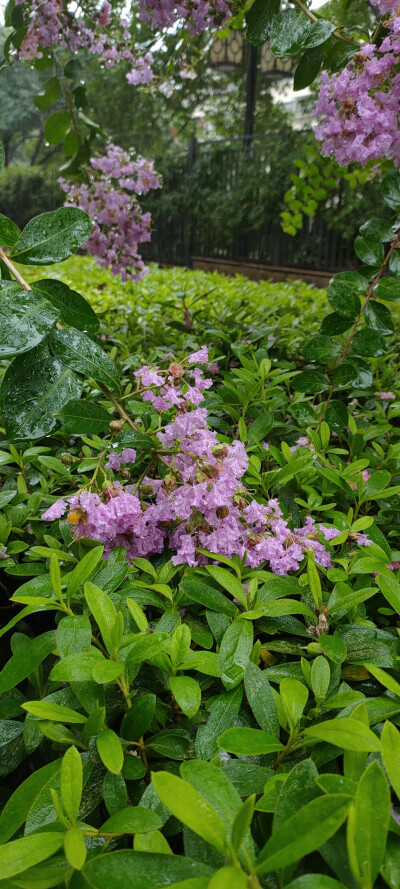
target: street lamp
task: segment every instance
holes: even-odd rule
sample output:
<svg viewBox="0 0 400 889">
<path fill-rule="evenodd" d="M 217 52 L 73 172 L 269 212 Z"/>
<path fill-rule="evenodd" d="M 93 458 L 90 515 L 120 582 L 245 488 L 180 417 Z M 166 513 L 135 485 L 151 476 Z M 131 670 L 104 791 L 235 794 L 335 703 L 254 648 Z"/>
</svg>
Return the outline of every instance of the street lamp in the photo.
<svg viewBox="0 0 400 889">
<path fill-rule="evenodd" d="M 258 66 L 261 74 L 272 81 L 291 77 L 293 63 L 291 58 L 277 58 L 271 51 L 269 41 L 261 45 L 261 49 L 248 42 L 246 78 L 246 106 L 244 126 L 244 145 L 250 147 L 253 139 L 254 115 L 257 75 Z M 210 49 L 209 60 L 211 66 L 226 71 L 231 71 L 244 66 L 245 52 L 245 41 L 243 31 L 232 29 L 227 38 L 220 39 L 215 35 Z"/>
</svg>

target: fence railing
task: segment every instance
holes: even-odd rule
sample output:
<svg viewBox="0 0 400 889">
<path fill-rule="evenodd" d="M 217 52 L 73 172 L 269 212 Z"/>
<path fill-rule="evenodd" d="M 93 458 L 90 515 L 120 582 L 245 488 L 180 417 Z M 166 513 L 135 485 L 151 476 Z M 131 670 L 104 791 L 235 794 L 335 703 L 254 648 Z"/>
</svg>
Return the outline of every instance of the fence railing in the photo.
<svg viewBox="0 0 400 889">
<path fill-rule="evenodd" d="M 149 208 L 152 212 L 152 241 L 141 248 L 146 261 L 190 266 L 192 256 L 256 262 L 268 265 L 331 271 L 353 268 L 356 262 L 353 250 L 353 240 L 358 228 L 359 212 L 353 209 L 354 223 L 346 216 L 346 232 L 337 227 L 335 220 L 344 216 L 349 194 L 346 182 L 318 210 L 314 218 L 305 218 L 302 230 L 294 237 L 284 233 L 279 222 L 279 212 L 284 209 L 283 196 L 291 184 L 290 175 L 295 169 L 293 162 L 310 134 L 286 129 L 256 136 L 246 145 L 242 138 L 199 143 L 192 138 L 187 151 L 158 159 L 158 168 L 163 173 L 164 183 L 162 192 L 152 197 Z"/>
</svg>

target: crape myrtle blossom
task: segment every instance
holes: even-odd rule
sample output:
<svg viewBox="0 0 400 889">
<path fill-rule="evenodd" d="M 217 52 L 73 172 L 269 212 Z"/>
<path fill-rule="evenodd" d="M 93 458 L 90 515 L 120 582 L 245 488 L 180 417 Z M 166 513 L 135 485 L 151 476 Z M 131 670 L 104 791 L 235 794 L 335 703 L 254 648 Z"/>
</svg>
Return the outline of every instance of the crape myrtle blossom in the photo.
<svg viewBox="0 0 400 889">
<path fill-rule="evenodd" d="M 84 246 L 88 253 L 96 257 L 100 265 L 106 268 L 110 267 L 114 274 L 119 274 L 124 281 L 128 279 L 139 280 L 147 270 L 138 252 L 138 245 L 150 240 L 151 215 L 142 211 L 137 196 L 146 194 L 150 189 L 159 188 L 161 184 L 152 163 L 142 158 L 132 159 L 127 152 L 118 146 L 110 143 L 104 156 L 90 159 L 89 183 L 72 185 L 61 179 L 60 184 L 66 194 L 65 205 L 70 206 L 77 206 L 89 215 L 94 225 L 93 233 Z"/>
<path fill-rule="evenodd" d="M 200 405 L 210 384 L 195 362 L 208 363 L 208 350 L 204 347 L 183 362 L 172 361 L 167 370 L 145 366 L 135 373 L 139 383 L 138 393 L 159 412 L 169 411 L 169 420 L 157 432 L 159 450 L 153 451 L 147 469 L 141 463 L 138 484 L 124 486 L 112 476 L 101 492 L 85 491 L 54 503 L 43 515 L 44 520 L 56 520 L 66 513 L 76 538 L 87 537 L 101 541 L 106 558 L 116 546 L 124 546 L 129 561 L 138 556 L 150 556 L 163 551 L 166 544 L 172 553 L 172 563 L 196 566 L 206 561 L 199 548 L 228 557 L 239 555 L 251 567 L 267 564 L 274 573 L 282 575 L 297 570 L 305 557 L 311 553 L 318 565 L 329 569 L 332 560 L 325 543 L 333 540 L 341 533 L 337 529 L 318 526 L 310 516 L 302 528 L 291 529 L 276 498 L 262 504 L 251 498 L 242 481 L 248 466 L 244 444 L 237 440 L 230 443 L 221 442 L 207 423 L 207 409 Z M 137 459 L 135 449 L 127 447 L 119 453 L 112 451 L 104 468 L 118 473 L 122 464 L 134 464 Z M 363 535 L 358 535 L 360 545 L 367 545 L 370 541 Z"/>
<path fill-rule="evenodd" d="M 130 70 L 126 75 L 127 82 L 134 85 L 147 83 L 154 78 L 151 66 L 154 59 L 149 51 L 142 57 L 135 56 L 131 48 L 132 41 L 128 20 L 120 17 L 120 9 L 113 10 L 112 5 L 106 0 L 98 9 L 94 6 L 80 8 L 79 12 L 63 0 L 15 0 L 16 4 L 23 5 L 24 18 L 27 30 L 19 50 L 20 58 L 30 61 L 40 58 L 49 51 L 56 49 L 68 49 L 74 54 L 84 49 L 98 56 L 99 60 L 107 69 L 122 63 L 129 66 Z"/>
<path fill-rule="evenodd" d="M 143 21 L 150 22 L 153 29 L 161 30 L 173 26 L 178 22 L 186 22 L 190 36 L 201 33 L 209 27 L 221 28 L 226 22 L 230 16 L 239 10 L 241 4 L 237 2 L 225 2 L 225 0 L 139 0 L 140 15 Z"/>
<path fill-rule="evenodd" d="M 358 51 L 342 71 L 333 75 L 323 74 L 316 108 L 317 114 L 322 116 L 321 124 L 316 128 L 316 136 L 322 143 L 322 155 L 333 153 L 339 164 L 344 165 L 354 162 L 362 165 L 384 157 L 398 165 L 400 161 L 400 25 L 399 4 L 385 0 L 378 0 L 381 13 L 390 13 L 384 24 L 389 31 L 379 46 L 372 43 L 362 44 Z"/>
</svg>

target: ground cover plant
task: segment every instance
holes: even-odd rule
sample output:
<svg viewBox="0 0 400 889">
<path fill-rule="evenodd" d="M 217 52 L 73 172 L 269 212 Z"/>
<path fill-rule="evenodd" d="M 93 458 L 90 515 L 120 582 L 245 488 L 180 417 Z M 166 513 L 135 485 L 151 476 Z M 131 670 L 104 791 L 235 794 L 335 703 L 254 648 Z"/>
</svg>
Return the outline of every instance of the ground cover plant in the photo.
<svg viewBox="0 0 400 889">
<path fill-rule="evenodd" d="M 39 100 L 50 108 L 64 88 L 68 110 L 53 112 L 45 130 L 52 144 L 64 139 L 67 172 L 75 174 L 89 161 L 84 185 L 68 187 L 69 206 L 33 219 L 21 231 L 11 218 L 0 217 L 1 423 L 0 551 L 2 567 L 0 706 L 0 771 L 3 782 L 0 821 L 0 888 L 157 889 L 167 885 L 179 889 L 398 889 L 400 868 L 400 619 L 398 333 L 400 179 L 394 168 L 381 185 L 388 217 L 361 220 L 355 247 L 360 269 L 335 275 L 325 295 L 305 285 L 269 285 L 155 268 L 140 285 L 132 282 L 144 272 L 136 245 L 147 236 L 149 222 L 139 204 L 140 193 L 159 184 L 152 166 L 109 145 L 102 159 L 91 154 L 100 129 L 81 111 L 80 71 L 70 58 L 60 78 L 58 54 L 56 72 Z M 320 90 L 321 138 L 341 163 L 398 160 L 398 8 L 381 0 L 382 18 L 373 34 L 337 27 L 295 0 L 295 9 L 255 0 L 246 17 L 248 36 L 258 46 L 270 35 L 272 50 L 280 56 L 300 54 L 295 85 L 311 83 L 323 63 L 328 70 Z M 129 82 L 151 82 L 151 57 L 131 53 L 129 24 L 112 3 L 74 14 L 67 5 L 27 3 L 9 7 L 7 15 L 14 30 L 7 44 L 35 63 L 52 66 L 57 42 L 66 53 L 89 49 L 105 64 L 125 63 Z M 159 28 L 184 18 L 191 33 L 224 21 L 232 10 L 227 4 L 169 7 L 148 2 L 140 13 Z M 74 255 L 84 244 L 127 284 Z M 68 261 L 58 274 L 52 266 Z"/>
<path fill-rule="evenodd" d="M 67 296 L 47 321 L 38 346 L 4 362 L 3 409 L 7 433 L 2 442 L 3 669 L 0 675 L 4 807 L 0 819 L 3 886 L 92 886 L 111 879 L 116 885 L 201 887 L 212 886 L 397 886 L 398 874 L 398 757 L 400 706 L 398 615 L 400 457 L 396 394 L 398 334 L 383 301 L 373 300 L 374 316 L 386 313 L 385 356 L 362 357 L 348 345 L 344 363 L 338 364 L 349 340 L 317 332 L 327 321 L 326 294 L 301 283 L 278 285 L 154 267 L 142 283 L 122 285 L 88 259 L 76 258 L 55 267 L 17 267 L 36 294 Z M 58 363 L 51 341 L 63 331 L 81 338 L 78 374 L 73 350 L 62 352 L 63 372 L 79 377 L 79 391 L 67 388 L 62 408 L 50 393 L 36 405 L 24 372 L 30 359 Z M 65 325 L 64 315 L 80 318 L 91 336 Z M 327 295 L 337 309 L 335 289 L 354 279 L 338 276 Z M 19 390 L 18 430 L 7 404 Z M 353 368 L 329 395 L 339 366 Z M 2 353 L 16 350 L 16 327 Z M 3 281 L 5 306 L 10 289 L 17 286 Z M 64 327 L 53 328 L 59 312 Z"/>
</svg>

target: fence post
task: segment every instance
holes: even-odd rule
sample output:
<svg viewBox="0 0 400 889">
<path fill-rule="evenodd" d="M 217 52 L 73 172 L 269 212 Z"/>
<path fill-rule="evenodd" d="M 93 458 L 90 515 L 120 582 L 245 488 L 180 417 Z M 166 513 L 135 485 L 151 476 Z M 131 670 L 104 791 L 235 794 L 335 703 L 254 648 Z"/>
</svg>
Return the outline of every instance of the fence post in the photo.
<svg viewBox="0 0 400 889">
<path fill-rule="evenodd" d="M 185 220 L 185 264 L 187 268 L 191 268 L 192 262 L 191 258 L 192 254 L 192 218 L 191 195 L 191 186 L 193 178 L 193 173 L 197 150 L 197 138 L 193 135 L 190 137 L 187 156 L 187 181 L 189 197 L 189 204 L 187 208 Z"/>
</svg>

